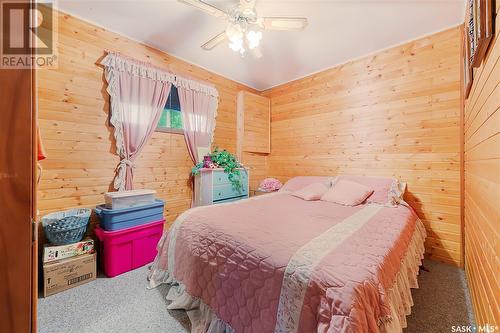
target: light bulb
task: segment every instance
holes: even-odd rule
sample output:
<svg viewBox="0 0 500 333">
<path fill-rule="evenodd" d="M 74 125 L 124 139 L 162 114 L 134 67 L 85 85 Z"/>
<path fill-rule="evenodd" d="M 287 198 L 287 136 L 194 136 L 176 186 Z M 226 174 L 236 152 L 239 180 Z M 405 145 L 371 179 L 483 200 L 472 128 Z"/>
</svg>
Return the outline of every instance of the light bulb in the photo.
<svg viewBox="0 0 500 333">
<path fill-rule="evenodd" d="M 251 49 L 258 47 L 263 36 L 261 31 L 257 31 L 251 30 L 247 32 L 246 36 L 248 43 L 248 47 Z"/>
<path fill-rule="evenodd" d="M 236 23 L 232 23 L 230 24 L 229 24 L 226 30 L 226 34 L 228 38 L 231 42 L 236 40 L 240 40 L 243 39 L 244 31 L 244 29 L 240 24 Z"/>
<path fill-rule="evenodd" d="M 229 46 L 233 51 L 237 52 L 241 52 L 242 48 L 244 51 L 243 44 L 243 39 L 235 39 L 230 41 Z"/>
</svg>

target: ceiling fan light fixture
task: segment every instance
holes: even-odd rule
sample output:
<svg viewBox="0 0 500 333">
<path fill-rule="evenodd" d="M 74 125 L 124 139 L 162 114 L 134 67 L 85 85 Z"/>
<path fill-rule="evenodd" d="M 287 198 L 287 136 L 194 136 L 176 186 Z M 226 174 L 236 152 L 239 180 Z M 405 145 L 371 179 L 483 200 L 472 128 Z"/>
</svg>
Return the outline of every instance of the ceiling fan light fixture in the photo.
<svg viewBox="0 0 500 333">
<path fill-rule="evenodd" d="M 238 23 L 230 23 L 227 28 L 226 30 L 226 34 L 230 42 L 232 42 L 238 40 L 242 40 L 246 29 L 245 28 L 242 24 Z"/>
<path fill-rule="evenodd" d="M 238 52 L 243 55 L 245 53 L 245 49 L 243 43 L 243 39 L 241 38 L 239 39 L 237 39 L 230 41 L 229 46 L 233 51 Z"/>
<path fill-rule="evenodd" d="M 229 46 L 233 51 L 238 52 L 242 55 L 244 54 L 247 48 L 252 50 L 258 47 L 263 36 L 262 32 L 257 25 L 248 24 L 247 22 L 243 21 L 236 22 L 232 22 L 227 26 L 226 33 L 227 38 L 229 41 Z"/>
<path fill-rule="evenodd" d="M 263 35 L 261 31 L 255 30 L 249 30 L 246 35 L 248 46 L 251 49 L 253 49 L 259 46 L 260 42 L 262 39 Z"/>
<path fill-rule="evenodd" d="M 208 13 L 214 16 L 224 18 L 228 23 L 226 30 L 213 37 L 207 42 L 200 47 L 205 50 L 209 51 L 226 40 L 229 41 L 229 48 L 243 56 L 248 49 L 258 58 L 262 57 L 262 53 L 259 47 L 263 36 L 263 30 L 301 31 L 307 26 L 308 22 L 307 18 L 303 17 L 258 17 L 255 4 L 257 0 L 239 0 L 239 4 L 227 11 L 222 10 L 201 0 L 177 0 L 180 2 Z"/>
</svg>

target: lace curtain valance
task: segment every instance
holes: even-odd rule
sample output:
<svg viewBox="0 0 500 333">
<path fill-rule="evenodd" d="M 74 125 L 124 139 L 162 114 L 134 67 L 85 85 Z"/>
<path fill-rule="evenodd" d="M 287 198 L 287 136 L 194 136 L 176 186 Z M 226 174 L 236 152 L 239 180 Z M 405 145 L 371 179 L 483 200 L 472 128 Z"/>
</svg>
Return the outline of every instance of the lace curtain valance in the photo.
<svg viewBox="0 0 500 333">
<path fill-rule="evenodd" d="M 108 68 L 138 76 L 164 82 L 189 90 L 206 94 L 218 98 L 218 92 L 216 88 L 198 81 L 183 77 L 173 73 L 163 70 L 152 65 L 141 61 L 126 57 L 116 53 L 109 52 L 101 62 L 102 65 Z"/>
</svg>

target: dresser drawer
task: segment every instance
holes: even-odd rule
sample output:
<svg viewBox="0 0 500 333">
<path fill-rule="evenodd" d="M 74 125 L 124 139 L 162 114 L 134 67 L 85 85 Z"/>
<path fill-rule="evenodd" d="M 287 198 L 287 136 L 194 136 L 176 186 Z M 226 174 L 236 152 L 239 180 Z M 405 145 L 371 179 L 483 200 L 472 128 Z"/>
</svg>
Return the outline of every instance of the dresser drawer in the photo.
<svg viewBox="0 0 500 333">
<path fill-rule="evenodd" d="M 219 204 L 231 202 L 237 201 L 239 200 L 247 198 L 244 196 L 240 197 L 236 197 L 222 200 L 214 202 L 214 204 Z"/>
<path fill-rule="evenodd" d="M 221 168 L 213 169 L 200 169 L 200 173 L 194 177 L 194 206 L 201 206 L 227 202 L 248 198 L 249 196 L 249 182 L 250 174 L 248 170 L 242 168 L 238 169 L 240 173 L 242 187 L 238 190 L 234 189 L 233 185 L 229 180 L 228 174 Z"/>
<path fill-rule="evenodd" d="M 229 184 L 218 185 L 213 187 L 213 200 L 214 202 L 231 198 L 239 197 L 244 196 L 248 196 L 248 189 L 245 182 L 244 184 L 243 182 L 243 187 L 238 190 L 235 189 L 231 183 L 227 183 Z"/>
<path fill-rule="evenodd" d="M 213 184 L 214 186 L 221 185 L 231 184 L 231 183 L 228 177 L 229 175 L 223 171 L 222 170 L 218 170 L 213 172 Z M 242 170 L 240 170 L 240 175 L 242 179 L 242 183 L 245 184 L 248 182 L 248 176 L 246 171 Z"/>
</svg>

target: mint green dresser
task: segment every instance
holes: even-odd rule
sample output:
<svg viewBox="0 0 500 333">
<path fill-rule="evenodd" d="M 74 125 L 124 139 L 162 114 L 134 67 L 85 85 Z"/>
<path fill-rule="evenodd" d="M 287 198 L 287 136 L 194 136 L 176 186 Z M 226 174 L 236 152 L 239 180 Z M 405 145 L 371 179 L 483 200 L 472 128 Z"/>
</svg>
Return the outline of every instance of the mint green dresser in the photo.
<svg viewBox="0 0 500 333">
<path fill-rule="evenodd" d="M 242 188 L 238 190 L 234 188 L 228 178 L 228 174 L 222 169 L 201 169 L 199 175 L 195 176 L 194 187 L 194 206 L 202 206 L 234 201 L 246 198 L 249 196 L 249 189 L 248 185 L 249 179 L 249 175 L 248 170 L 241 168 L 240 172 L 243 184 Z"/>
</svg>

